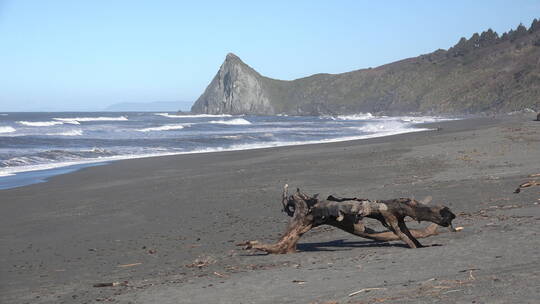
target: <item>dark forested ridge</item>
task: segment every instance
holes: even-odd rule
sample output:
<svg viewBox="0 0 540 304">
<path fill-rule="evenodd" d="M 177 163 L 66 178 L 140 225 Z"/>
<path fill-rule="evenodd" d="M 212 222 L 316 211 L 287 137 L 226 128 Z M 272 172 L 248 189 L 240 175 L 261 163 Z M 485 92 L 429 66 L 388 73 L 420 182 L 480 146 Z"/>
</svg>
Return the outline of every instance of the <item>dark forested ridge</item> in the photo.
<svg viewBox="0 0 540 304">
<path fill-rule="evenodd" d="M 469 39 L 461 38 L 457 44 L 447 50 L 440 49 L 428 54 L 395 62 L 371 69 L 363 69 L 340 74 L 318 74 L 290 81 L 278 80 L 264 77 L 233 54 L 228 55 L 213 80 L 192 107 L 192 112 L 216 114 L 280 114 L 311 115 L 362 112 L 378 112 L 393 113 L 416 112 L 439 114 L 507 112 L 527 109 L 540 110 L 540 23 L 536 18 L 528 29 L 522 23 L 515 29 L 500 35 L 490 29 L 479 34 L 475 33 Z"/>
</svg>

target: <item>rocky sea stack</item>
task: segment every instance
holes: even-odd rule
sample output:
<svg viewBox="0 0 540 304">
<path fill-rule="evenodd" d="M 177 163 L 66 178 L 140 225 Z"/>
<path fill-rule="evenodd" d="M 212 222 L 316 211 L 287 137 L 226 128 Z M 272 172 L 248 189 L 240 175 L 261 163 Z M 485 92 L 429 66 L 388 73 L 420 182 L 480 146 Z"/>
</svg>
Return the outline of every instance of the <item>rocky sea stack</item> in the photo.
<svg viewBox="0 0 540 304">
<path fill-rule="evenodd" d="M 376 112 L 393 113 L 416 112 L 435 114 L 446 114 L 492 112 L 507 112 L 527 109 L 540 110 L 540 23 L 536 18 L 528 29 L 522 25 L 500 36 L 490 29 L 479 34 L 475 33 L 468 39 L 462 37 L 456 45 L 447 50 L 440 49 L 431 53 L 399 61 L 371 69 L 363 69 L 341 74 L 318 74 L 290 81 L 284 81 L 264 77 L 233 54 L 228 55 L 213 80 L 192 107 L 192 112 L 212 114 L 283 114 L 304 115 L 336 114 L 356 112 Z"/>
</svg>

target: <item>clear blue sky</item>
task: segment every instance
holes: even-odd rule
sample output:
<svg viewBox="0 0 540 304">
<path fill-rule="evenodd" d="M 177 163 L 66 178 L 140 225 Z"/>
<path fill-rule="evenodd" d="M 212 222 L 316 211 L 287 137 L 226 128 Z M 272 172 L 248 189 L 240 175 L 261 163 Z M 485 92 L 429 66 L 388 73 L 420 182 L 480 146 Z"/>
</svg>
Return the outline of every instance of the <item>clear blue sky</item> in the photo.
<svg viewBox="0 0 540 304">
<path fill-rule="evenodd" d="M 540 1 L 277 1 L 181 1 L 45 0 L 0 0 L 0 111 L 41 110 L 85 110 L 100 109 L 116 102 L 180 101 L 195 101 L 215 74 L 227 53 L 233 52 L 265 76 L 282 79 L 293 79 L 321 72 L 336 73 L 374 66 L 452 46 L 462 37 L 491 28 L 500 33 L 515 27 L 521 22 L 528 27 L 533 19 L 540 17 Z"/>
</svg>

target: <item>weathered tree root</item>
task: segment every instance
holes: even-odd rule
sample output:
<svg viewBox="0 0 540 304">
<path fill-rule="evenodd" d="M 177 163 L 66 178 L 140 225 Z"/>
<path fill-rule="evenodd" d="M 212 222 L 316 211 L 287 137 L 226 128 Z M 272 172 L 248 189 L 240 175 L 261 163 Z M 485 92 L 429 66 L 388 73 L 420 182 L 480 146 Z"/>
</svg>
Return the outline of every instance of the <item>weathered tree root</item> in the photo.
<svg viewBox="0 0 540 304">
<path fill-rule="evenodd" d="M 313 228 L 322 225 L 330 225 L 361 237 L 377 241 L 387 241 L 402 240 L 411 248 L 417 248 L 423 246 L 416 240 L 438 234 L 437 226 L 451 227 L 455 215 L 445 206 L 430 207 L 410 198 L 404 198 L 381 201 L 371 201 L 366 199 L 352 198 L 341 198 L 330 196 L 325 200 L 320 200 L 316 196 L 309 196 L 299 191 L 289 197 L 287 193 L 287 185 L 285 185 L 282 198 L 283 211 L 292 217 L 285 232 L 275 244 L 263 244 L 256 241 L 249 241 L 236 245 L 243 246 L 247 249 L 254 249 L 273 254 L 283 254 L 296 252 L 296 246 L 301 236 Z M 364 216 L 378 220 L 391 231 L 377 232 L 365 226 L 361 220 Z M 409 230 L 405 224 L 404 218 L 408 216 L 418 221 L 429 221 L 434 223 L 424 229 L 418 229 Z"/>
</svg>

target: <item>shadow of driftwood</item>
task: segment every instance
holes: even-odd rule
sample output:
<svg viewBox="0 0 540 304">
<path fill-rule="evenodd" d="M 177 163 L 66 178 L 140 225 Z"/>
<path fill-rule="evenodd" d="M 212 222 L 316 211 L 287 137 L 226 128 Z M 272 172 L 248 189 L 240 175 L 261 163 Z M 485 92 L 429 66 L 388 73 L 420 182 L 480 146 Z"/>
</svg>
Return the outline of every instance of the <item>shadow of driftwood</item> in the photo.
<svg viewBox="0 0 540 304">
<path fill-rule="evenodd" d="M 348 241 L 343 239 L 336 240 L 325 242 L 299 243 L 296 248 L 300 251 L 336 251 L 351 250 L 355 248 L 393 247 L 408 248 L 407 245 L 395 242 L 388 242 L 366 241 Z"/>
<path fill-rule="evenodd" d="M 344 239 L 339 239 L 326 242 L 321 242 L 301 243 L 297 244 L 297 250 L 300 252 L 312 252 L 325 251 L 329 252 L 344 251 L 349 251 L 358 248 L 377 248 L 392 247 L 405 248 L 409 249 L 408 245 L 398 242 L 400 241 L 392 242 L 364 241 L 348 241 Z M 257 251 L 254 252 L 239 254 L 239 256 L 264 256 L 269 255 L 269 253 Z M 421 248 L 444 246 L 441 244 L 436 243 L 432 244 L 421 244 L 424 246 Z"/>
</svg>

